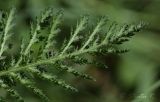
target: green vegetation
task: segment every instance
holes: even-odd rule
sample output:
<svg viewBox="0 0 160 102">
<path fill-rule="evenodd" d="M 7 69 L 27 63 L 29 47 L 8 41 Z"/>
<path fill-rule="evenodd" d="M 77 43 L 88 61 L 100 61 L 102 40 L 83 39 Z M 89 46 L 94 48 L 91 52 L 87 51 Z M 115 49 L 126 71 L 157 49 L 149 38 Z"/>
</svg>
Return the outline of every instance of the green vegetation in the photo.
<svg viewBox="0 0 160 102">
<path fill-rule="evenodd" d="M 68 84 L 63 80 L 58 78 L 58 76 L 51 73 L 49 73 L 48 69 L 56 70 L 55 67 L 59 70 L 63 70 L 76 76 L 81 78 L 95 80 L 90 76 L 77 71 L 73 68 L 75 64 L 95 64 L 89 60 L 82 55 L 87 54 L 95 55 L 100 54 L 105 55 L 109 53 L 123 53 L 128 50 L 122 50 L 116 49 L 116 46 L 125 42 L 129 40 L 130 37 L 134 35 L 134 33 L 140 31 L 144 26 L 143 22 L 137 25 L 124 25 L 119 27 L 114 23 L 108 27 L 109 29 L 105 32 L 101 29 L 106 28 L 107 19 L 104 17 L 100 18 L 93 31 L 83 32 L 87 27 L 88 21 L 89 18 L 85 16 L 81 18 L 75 29 L 71 31 L 70 38 L 65 40 L 61 48 L 56 48 L 54 44 L 60 43 L 56 39 L 57 34 L 60 32 L 59 26 L 61 23 L 62 12 L 57 13 L 54 16 L 54 11 L 50 8 L 45 10 L 45 11 L 41 13 L 40 17 L 37 17 L 36 24 L 32 23 L 31 24 L 30 38 L 29 43 L 22 39 L 22 43 L 20 47 L 20 53 L 16 56 L 12 55 L 8 56 L 3 55 L 9 48 L 9 44 L 13 44 L 9 40 L 12 34 L 11 31 L 13 28 L 15 23 L 14 20 L 15 9 L 12 9 L 9 14 L 4 12 L 1 22 L 1 30 L 2 28 L 1 34 L 3 34 L 2 38 L 0 54 L 1 58 L 1 65 L 2 66 L 0 73 L 0 84 L 1 88 L 5 89 L 9 95 L 13 97 L 19 101 L 24 101 L 17 91 L 12 87 L 19 83 L 31 90 L 41 98 L 46 101 L 49 101 L 48 97 L 43 93 L 41 89 L 37 88 L 34 83 L 34 79 L 37 77 L 50 81 L 57 85 L 62 87 L 68 90 L 74 91 L 78 91 L 77 89 Z M 32 47 L 37 45 L 38 53 L 36 55 L 36 50 Z M 47 36 L 44 36 L 43 31 L 46 30 Z M 77 42 L 80 46 L 72 45 Z M 85 33 L 85 37 L 82 33 L 81 32 Z M 10 62 L 8 60 L 11 58 Z"/>
<path fill-rule="evenodd" d="M 159 56 L 160 49 L 159 45 L 160 45 L 159 35 L 160 31 L 160 15 L 159 10 L 160 8 L 158 0 L 78 0 L 2 0 L 0 3 L 0 77 L 0 102 L 17 102 L 17 100 L 28 102 L 39 102 L 43 101 L 58 102 L 138 102 L 159 102 L 159 91 L 160 87 L 159 80 L 160 72 L 160 54 Z M 147 23 L 144 30 L 144 22 Z M 17 9 L 10 9 L 14 6 Z M 138 31 L 142 26 L 142 31 Z"/>
</svg>

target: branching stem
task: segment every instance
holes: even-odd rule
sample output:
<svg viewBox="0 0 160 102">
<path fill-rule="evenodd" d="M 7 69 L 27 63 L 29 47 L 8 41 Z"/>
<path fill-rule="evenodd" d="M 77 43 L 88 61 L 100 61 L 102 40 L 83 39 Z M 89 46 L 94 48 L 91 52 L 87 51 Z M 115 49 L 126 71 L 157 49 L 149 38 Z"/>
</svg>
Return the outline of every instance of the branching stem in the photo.
<svg viewBox="0 0 160 102">
<path fill-rule="evenodd" d="M 93 52 L 99 48 L 100 47 L 104 45 L 104 43 L 103 45 L 102 43 L 98 45 L 84 50 L 82 51 L 79 50 L 79 51 L 74 52 L 70 54 L 66 54 L 62 56 L 59 56 L 52 58 L 44 60 L 41 60 L 34 63 L 29 64 L 25 66 L 10 68 L 9 69 L 9 70 L 2 71 L 0 72 L 0 76 L 2 76 L 12 72 L 16 72 L 26 70 L 31 67 L 44 64 L 50 64 L 60 60 L 63 60 L 69 57 L 76 56 L 80 56 L 78 55 L 84 54 L 89 52 Z"/>
<path fill-rule="evenodd" d="M 79 32 L 83 30 L 85 25 L 86 25 L 87 21 L 87 18 L 84 17 L 80 23 L 81 24 L 77 25 L 77 28 L 74 33 L 67 45 L 61 53 L 60 56 L 62 56 L 68 49 L 73 42 L 76 38 Z"/>
<path fill-rule="evenodd" d="M 6 45 L 5 45 L 7 41 L 10 37 L 11 35 L 8 34 L 11 29 L 14 25 L 12 23 L 15 12 L 15 9 L 12 9 L 9 14 L 8 17 L 7 22 L 6 20 L 6 25 L 4 30 L 3 41 L 1 45 L 0 52 L 0 56 L 1 58 L 3 53 L 6 49 L 7 51 L 7 49 Z"/>
</svg>

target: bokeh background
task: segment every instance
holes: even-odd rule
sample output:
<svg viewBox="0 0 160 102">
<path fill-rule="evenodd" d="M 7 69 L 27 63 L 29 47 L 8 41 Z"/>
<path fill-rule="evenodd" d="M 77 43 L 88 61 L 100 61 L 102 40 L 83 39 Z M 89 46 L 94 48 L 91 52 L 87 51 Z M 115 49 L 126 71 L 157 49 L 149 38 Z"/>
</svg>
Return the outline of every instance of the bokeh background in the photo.
<svg viewBox="0 0 160 102">
<path fill-rule="evenodd" d="M 94 76 L 97 80 L 97 82 L 87 81 L 75 78 L 66 77 L 69 75 L 63 74 L 62 73 L 61 77 L 66 79 L 81 91 L 78 93 L 69 92 L 53 85 L 46 85 L 45 82 L 40 81 L 38 85 L 44 90 L 52 101 L 53 102 L 160 102 L 160 89 L 158 88 L 160 84 L 159 80 L 160 76 L 160 0 L 0 0 L 0 9 L 4 10 L 8 10 L 13 6 L 17 7 L 18 17 L 18 30 L 15 31 L 21 35 L 28 31 L 30 20 L 34 19 L 36 15 L 40 14 L 40 11 L 48 7 L 52 7 L 56 10 L 64 9 L 63 33 L 69 33 L 71 27 L 75 26 L 76 22 L 82 15 L 87 14 L 94 18 L 105 15 L 109 17 L 113 21 L 115 21 L 121 24 L 126 23 L 137 23 L 144 20 L 148 25 L 145 30 L 141 32 L 136 34 L 125 46 L 130 49 L 130 52 L 123 55 L 112 55 L 104 56 L 98 60 L 106 61 L 104 62 L 110 67 L 107 69 L 98 68 L 94 66 L 87 66 L 86 72 Z M 22 90 L 23 96 L 26 100 L 26 102 L 40 102 L 39 98 L 30 93 Z M 95 23 L 96 21 L 92 19 L 91 23 Z M 14 43 L 19 44 L 19 41 Z"/>
</svg>

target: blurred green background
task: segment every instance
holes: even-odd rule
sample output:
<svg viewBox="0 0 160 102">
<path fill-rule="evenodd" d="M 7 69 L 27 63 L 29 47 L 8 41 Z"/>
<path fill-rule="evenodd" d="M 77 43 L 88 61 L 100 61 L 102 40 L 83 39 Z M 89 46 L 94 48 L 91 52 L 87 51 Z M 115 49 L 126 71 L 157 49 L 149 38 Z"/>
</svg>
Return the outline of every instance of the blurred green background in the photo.
<svg viewBox="0 0 160 102">
<path fill-rule="evenodd" d="M 36 15 L 40 14 L 40 11 L 48 7 L 52 7 L 56 10 L 64 9 L 63 33 L 69 33 L 71 27 L 75 26 L 76 22 L 82 15 L 87 14 L 94 18 L 105 15 L 109 17 L 112 21 L 116 21 L 121 24 L 126 23 L 138 23 L 141 21 L 147 22 L 148 24 L 147 28 L 143 31 L 139 33 L 130 40 L 125 46 L 130 49 L 130 52 L 123 55 L 111 55 L 105 56 L 100 59 L 106 62 L 109 67 L 108 69 L 95 68 L 94 66 L 88 66 L 89 68 L 85 71 L 97 78 L 97 82 L 86 81 L 79 79 L 75 78 L 65 77 L 68 75 L 61 75 L 62 78 L 64 78 L 70 82 L 81 91 L 78 93 L 69 92 L 62 89 L 53 85 L 46 85 L 45 82 L 40 82 L 39 87 L 45 90 L 45 91 L 52 101 L 53 102 L 159 102 L 160 90 L 158 87 L 159 83 L 160 73 L 160 0 L 0 0 L 0 9 L 4 10 L 8 10 L 13 6 L 17 7 L 18 15 L 18 29 L 16 32 L 20 34 L 24 34 L 23 31 L 28 31 L 30 20 L 34 19 Z M 25 91 L 21 91 L 27 102 L 41 102 L 38 98 L 32 94 Z M 95 24 L 96 21 L 93 19 L 91 23 Z M 148 90 L 153 89 L 150 91 Z"/>
</svg>

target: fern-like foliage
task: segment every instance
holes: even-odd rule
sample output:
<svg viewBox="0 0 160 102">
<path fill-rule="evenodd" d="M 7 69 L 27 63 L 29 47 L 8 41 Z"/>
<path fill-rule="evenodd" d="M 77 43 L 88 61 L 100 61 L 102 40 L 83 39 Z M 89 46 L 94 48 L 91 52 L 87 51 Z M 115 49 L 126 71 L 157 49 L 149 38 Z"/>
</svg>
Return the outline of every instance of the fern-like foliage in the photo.
<svg viewBox="0 0 160 102">
<path fill-rule="evenodd" d="M 96 80 L 92 76 L 85 74 L 82 72 L 78 72 L 74 67 L 75 63 L 81 65 L 88 64 L 105 65 L 94 60 L 92 61 L 84 57 L 87 55 L 103 55 L 111 53 L 124 53 L 129 50 L 122 50 L 116 49 L 118 44 L 122 44 L 127 41 L 137 32 L 139 32 L 144 26 L 144 22 L 136 25 L 127 25 L 119 26 L 115 23 L 114 23 L 106 27 L 108 19 L 105 17 L 101 17 L 92 31 L 86 32 L 88 23 L 88 17 L 85 16 L 81 18 L 74 29 L 72 29 L 69 39 L 65 39 L 64 42 L 60 48 L 55 47 L 59 43 L 56 38 L 60 31 L 60 27 L 63 13 L 60 11 L 55 14 L 51 8 L 50 8 L 43 11 L 39 17 L 37 17 L 36 22 L 31 23 L 30 37 L 30 41 L 26 43 L 25 38 L 22 38 L 22 42 L 18 56 L 5 56 L 5 52 L 9 49 L 8 45 L 9 40 L 12 35 L 12 30 L 14 26 L 15 9 L 13 9 L 8 13 L 3 13 L 0 24 L 1 41 L 0 54 L 0 66 L 1 64 L 0 73 L 0 87 L 4 89 L 7 93 L 18 101 L 23 102 L 24 100 L 14 87 L 17 83 L 21 84 L 25 87 L 32 91 L 41 98 L 45 101 L 49 101 L 48 97 L 44 94 L 42 90 L 35 86 L 35 81 L 34 81 L 36 77 L 42 78 L 43 80 L 47 80 L 51 82 L 56 85 L 60 86 L 68 90 L 77 92 L 78 90 L 69 84 L 66 83 L 63 79 L 59 79 L 58 76 L 54 75 L 53 73 L 49 73 L 49 69 L 61 71 L 64 71 L 78 77 L 91 80 Z M 5 97 L 0 97 L 0 101 L 5 102 Z M 33 48 L 37 45 L 38 47 L 38 51 Z M 78 42 L 78 45 L 76 46 L 75 42 Z"/>
</svg>

